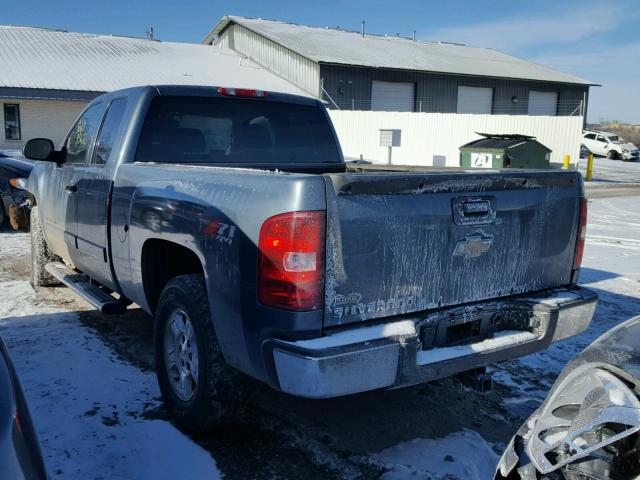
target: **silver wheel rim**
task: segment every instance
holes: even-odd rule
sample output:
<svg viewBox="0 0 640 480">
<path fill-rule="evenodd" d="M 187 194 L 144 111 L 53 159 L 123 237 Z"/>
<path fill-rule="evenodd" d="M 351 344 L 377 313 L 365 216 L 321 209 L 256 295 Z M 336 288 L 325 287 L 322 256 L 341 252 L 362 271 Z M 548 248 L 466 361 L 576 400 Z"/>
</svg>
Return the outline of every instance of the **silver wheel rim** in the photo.
<svg viewBox="0 0 640 480">
<path fill-rule="evenodd" d="M 166 369 L 170 383 L 174 392 L 181 401 L 190 401 L 195 394 L 198 384 L 198 354 L 197 341 L 193 327 L 189 317 L 183 310 L 177 309 L 171 312 L 165 328 L 164 345 L 164 356 Z"/>
</svg>

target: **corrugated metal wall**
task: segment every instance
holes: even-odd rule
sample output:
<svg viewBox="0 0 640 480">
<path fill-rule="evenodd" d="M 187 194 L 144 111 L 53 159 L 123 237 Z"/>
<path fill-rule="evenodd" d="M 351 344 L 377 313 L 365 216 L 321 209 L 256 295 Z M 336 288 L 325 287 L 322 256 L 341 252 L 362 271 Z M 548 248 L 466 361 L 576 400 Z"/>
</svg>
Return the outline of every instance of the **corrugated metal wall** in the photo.
<svg viewBox="0 0 640 480">
<path fill-rule="evenodd" d="M 318 64 L 278 44 L 237 24 L 233 24 L 221 33 L 220 38 L 222 45 L 233 49 L 250 58 L 265 68 L 282 77 L 315 96 L 320 97 L 320 68 Z"/>
<path fill-rule="evenodd" d="M 493 114 L 524 115 L 528 113 L 529 90 L 554 91 L 558 93 L 558 115 L 576 115 L 587 111 L 582 104 L 587 87 L 583 86 L 530 81 L 513 80 L 384 69 L 316 63 L 240 25 L 233 23 L 220 34 L 220 41 L 223 47 L 234 49 L 275 73 L 315 96 L 322 96 L 332 108 L 371 110 L 372 80 L 407 82 L 415 83 L 415 112 L 455 113 L 457 106 L 458 86 L 487 87 L 493 88 Z"/>
<path fill-rule="evenodd" d="M 380 146 L 380 129 L 401 129 L 401 146 L 392 148 L 393 164 L 414 165 L 434 165 L 459 166 L 459 147 L 479 137 L 475 132 L 490 133 L 514 133 L 535 136 L 543 144 L 553 150 L 550 161 L 561 163 L 565 154 L 570 154 L 573 162 L 578 159 L 583 120 L 582 116 L 556 116 L 450 114 L 430 113 L 384 112 L 331 110 L 330 114 L 346 158 L 356 159 L 362 155 L 364 159 L 378 163 L 387 163 L 388 148 Z"/>
<path fill-rule="evenodd" d="M 394 70 L 321 64 L 320 73 L 322 84 L 327 93 L 324 97 L 333 108 L 333 101 L 342 109 L 370 110 L 372 80 L 407 82 L 416 83 L 416 100 L 415 111 L 450 113 L 456 112 L 458 86 L 489 87 L 494 88 L 493 105 L 493 114 L 526 115 L 528 111 L 528 98 L 530 90 L 549 91 L 558 91 L 558 115 L 572 115 L 580 107 L 586 87 L 541 82 L 497 79 Z M 513 97 L 517 98 L 517 103 L 512 102 Z"/>
</svg>

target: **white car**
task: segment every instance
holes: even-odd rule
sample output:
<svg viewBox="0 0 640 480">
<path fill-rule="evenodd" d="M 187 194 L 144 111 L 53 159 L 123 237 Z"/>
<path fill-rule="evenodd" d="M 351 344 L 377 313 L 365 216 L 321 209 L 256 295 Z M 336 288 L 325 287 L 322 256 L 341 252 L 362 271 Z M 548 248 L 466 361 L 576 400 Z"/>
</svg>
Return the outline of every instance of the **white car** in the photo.
<svg viewBox="0 0 640 480">
<path fill-rule="evenodd" d="M 605 156 L 610 159 L 637 160 L 640 158 L 640 151 L 637 146 L 626 142 L 616 134 L 601 131 L 589 130 L 583 131 L 582 143 L 592 154 L 600 156 Z"/>
</svg>

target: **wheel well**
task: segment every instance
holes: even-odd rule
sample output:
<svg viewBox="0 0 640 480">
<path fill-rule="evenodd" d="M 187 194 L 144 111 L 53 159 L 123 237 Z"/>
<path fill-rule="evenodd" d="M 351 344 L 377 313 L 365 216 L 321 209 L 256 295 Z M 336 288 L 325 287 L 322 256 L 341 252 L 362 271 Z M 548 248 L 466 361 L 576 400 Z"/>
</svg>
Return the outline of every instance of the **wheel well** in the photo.
<svg viewBox="0 0 640 480">
<path fill-rule="evenodd" d="M 171 279 L 184 274 L 204 273 L 203 267 L 197 255 L 191 250 L 185 247 L 169 241 L 156 239 L 146 240 L 143 247 L 141 260 L 143 287 L 149 308 L 154 311 L 164 287 Z"/>
</svg>

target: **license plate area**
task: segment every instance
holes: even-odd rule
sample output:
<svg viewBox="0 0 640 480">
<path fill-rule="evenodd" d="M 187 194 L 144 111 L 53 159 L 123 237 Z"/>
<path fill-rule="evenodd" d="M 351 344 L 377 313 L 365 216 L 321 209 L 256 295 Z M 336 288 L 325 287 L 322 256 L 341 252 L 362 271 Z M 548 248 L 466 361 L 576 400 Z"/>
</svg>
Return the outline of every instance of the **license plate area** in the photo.
<svg viewBox="0 0 640 480">
<path fill-rule="evenodd" d="M 491 305 L 491 307 L 459 308 L 449 311 L 441 311 L 428 316 L 420 325 L 420 339 L 423 350 L 435 348 L 464 345 L 478 342 L 493 337 L 495 333 L 505 330 L 526 331 L 534 332 L 540 325 L 530 310 L 517 308 L 505 308 L 505 305 Z"/>
<path fill-rule="evenodd" d="M 445 339 L 445 345 L 450 346 L 468 342 L 480 339 L 481 323 L 481 319 L 480 318 L 473 320 L 448 326 L 446 330 Z"/>
</svg>

